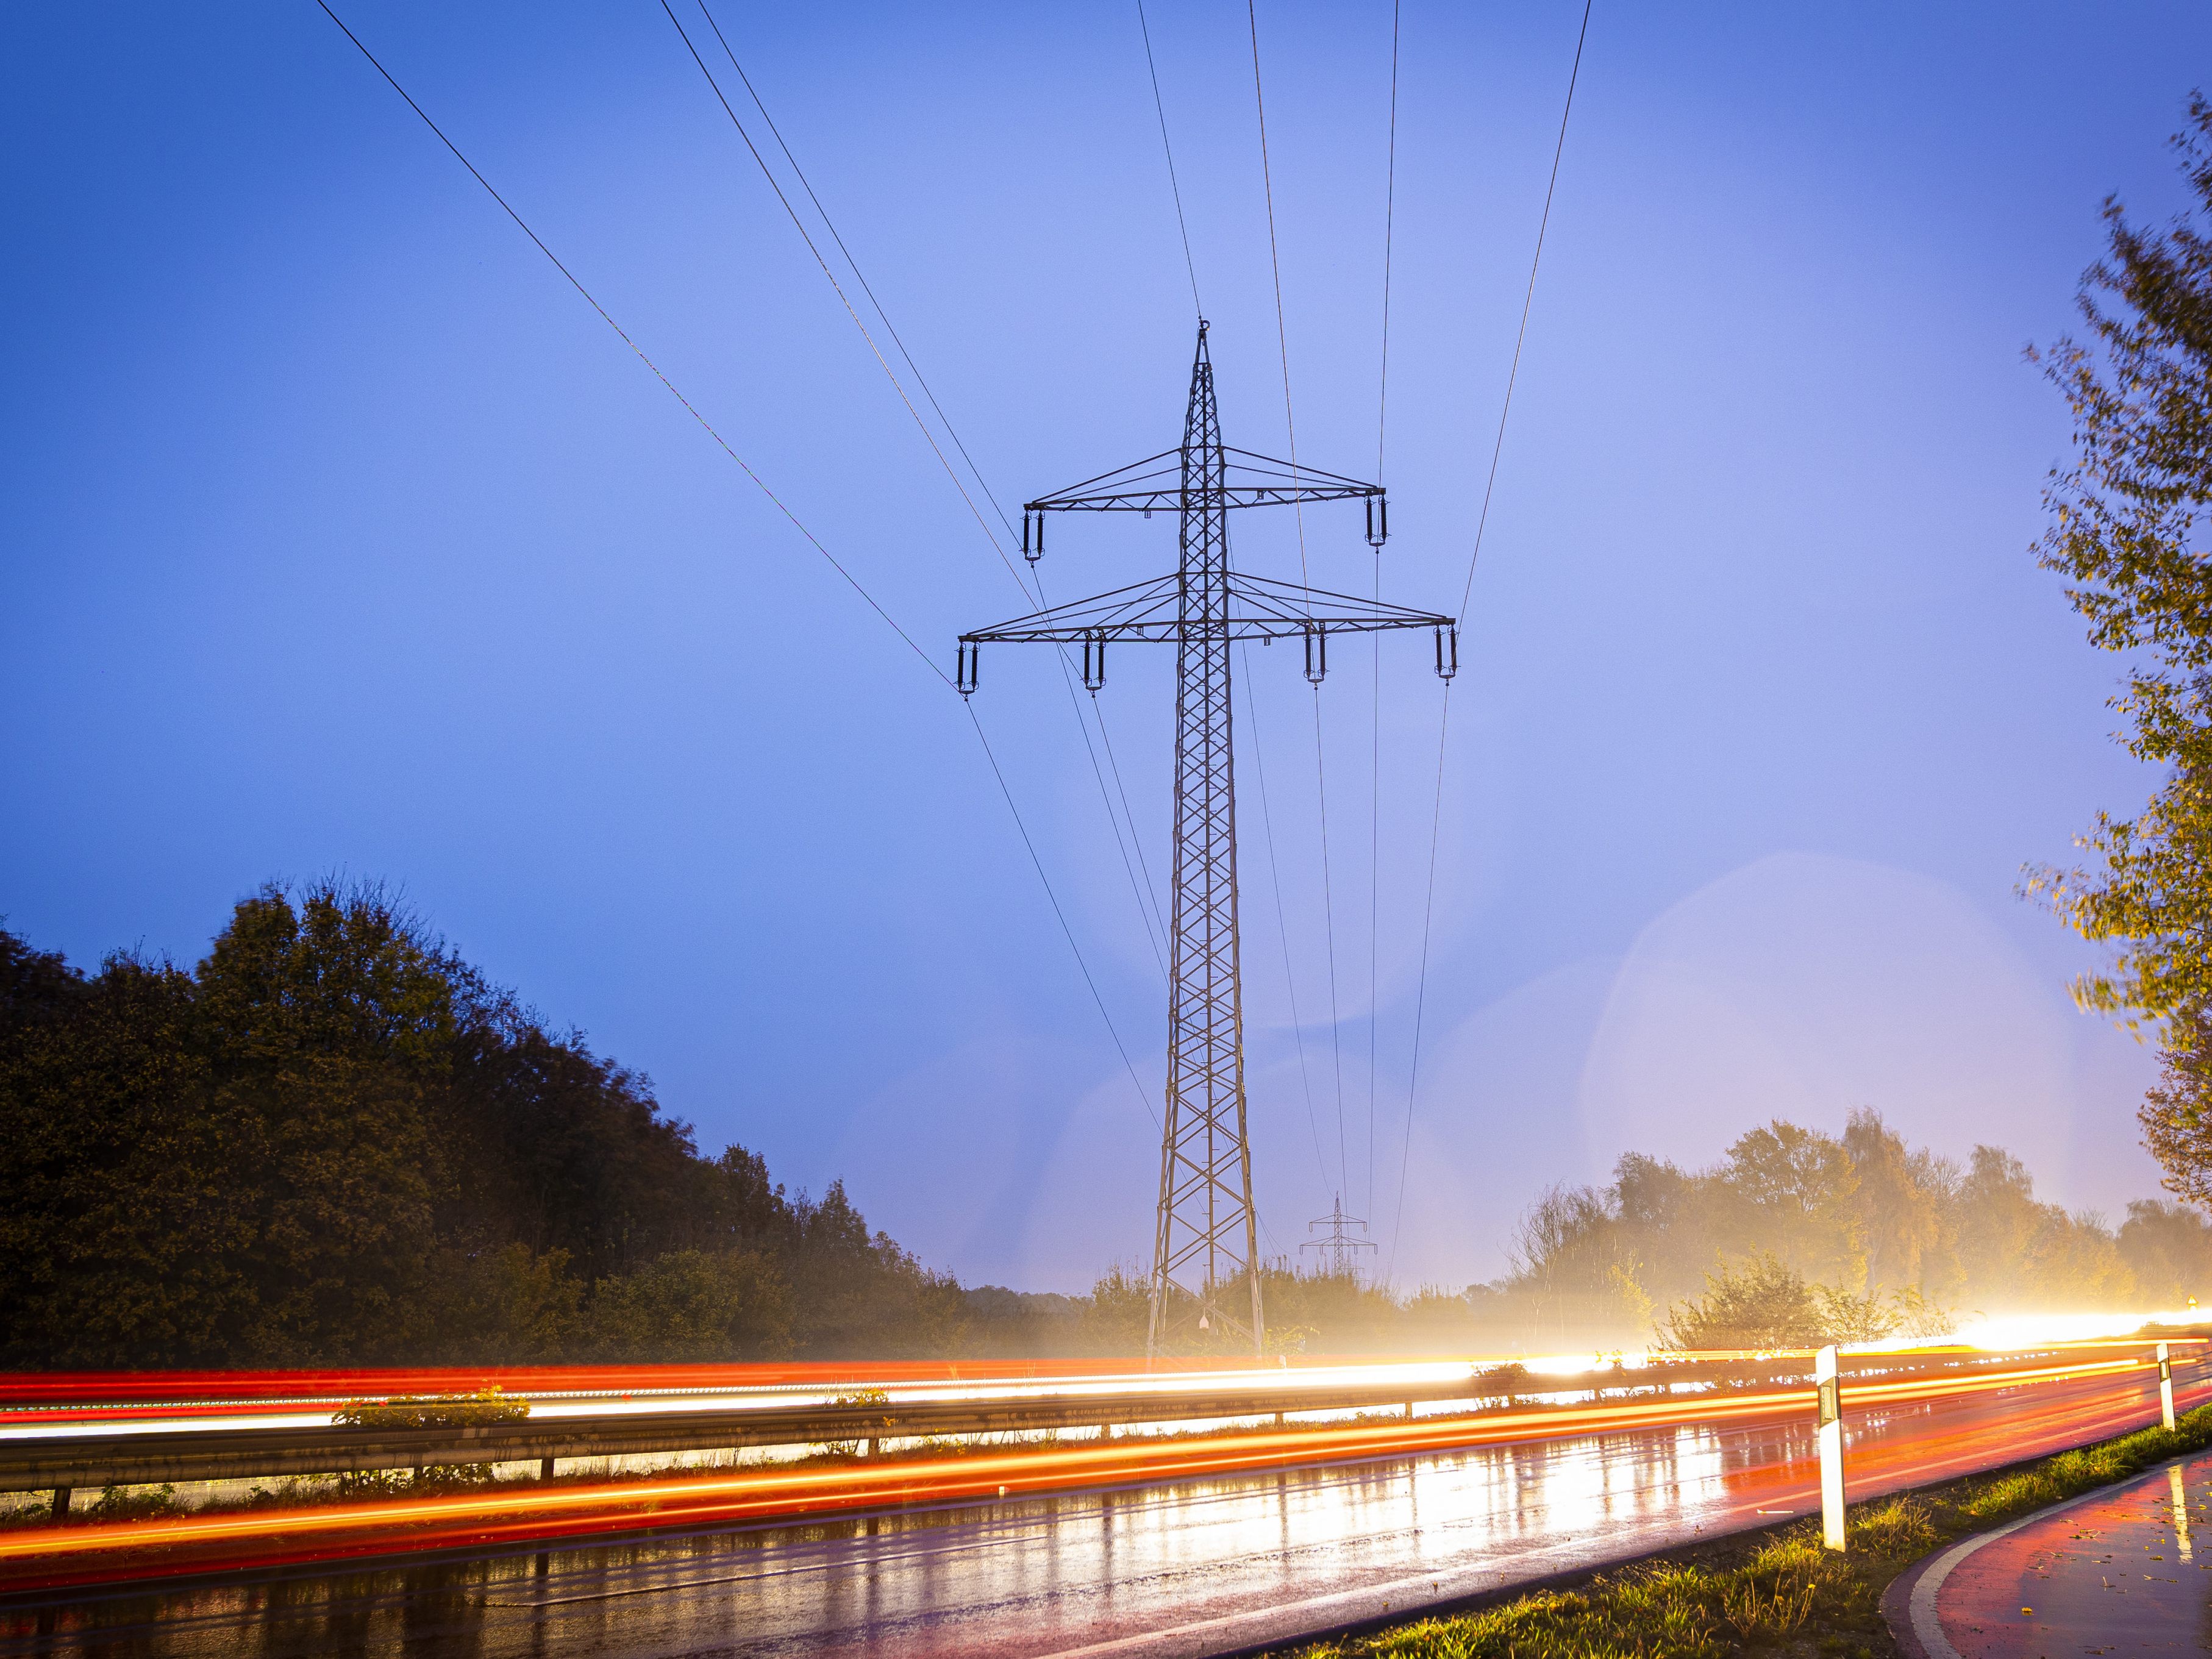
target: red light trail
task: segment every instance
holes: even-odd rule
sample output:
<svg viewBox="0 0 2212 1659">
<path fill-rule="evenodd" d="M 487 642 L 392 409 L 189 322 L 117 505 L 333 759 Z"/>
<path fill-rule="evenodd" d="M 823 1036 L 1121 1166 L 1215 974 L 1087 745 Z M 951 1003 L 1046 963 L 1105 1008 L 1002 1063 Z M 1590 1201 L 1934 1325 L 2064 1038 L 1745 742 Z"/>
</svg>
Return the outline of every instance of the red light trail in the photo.
<svg viewBox="0 0 2212 1659">
<path fill-rule="evenodd" d="M 1140 1437 L 1076 1444 L 843 1465 L 544 1486 L 514 1484 L 489 1492 L 26 1528 L 0 1535 L 0 1586 L 26 1589 L 396 1553 L 561 1540 L 648 1529 L 695 1528 L 781 1518 L 1161 1482 L 1622 1431 L 1792 1419 L 1809 1415 L 1811 1389 L 1794 1387 L 1489 1413 L 1476 1416 L 1335 1422 L 1179 1439 Z M 2133 1354 L 2016 1365 L 1966 1375 L 1856 1382 L 1847 1395 L 1852 1413 L 2067 1382 L 2125 1382 L 2135 1393 L 2154 1365 L 2135 1343 Z M 763 1368 L 682 1368 L 685 1385 L 728 1390 L 739 1372 L 756 1388 Z M 1090 1365 L 1053 1369 L 1066 1376 L 1146 1377 L 1142 1370 Z M 532 1381 L 627 1378 L 635 1385 L 639 1373 L 562 1370 Z M 808 1368 L 802 1382 L 818 1388 L 831 1371 L 849 1388 L 853 1368 Z M 873 1369 L 888 1382 L 892 1370 L 950 1382 L 945 1366 Z M 985 1383 L 1050 1382 L 1022 1367 L 962 1368 L 1018 1373 Z M 302 1378 L 283 1377 L 286 1399 L 301 1398 Z M 371 1373 L 323 1373 L 314 1380 L 364 1381 Z M 205 1378 L 232 1396 L 236 1377 Z M 1153 1388 L 1183 1382 L 1152 1373 Z"/>
</svg>

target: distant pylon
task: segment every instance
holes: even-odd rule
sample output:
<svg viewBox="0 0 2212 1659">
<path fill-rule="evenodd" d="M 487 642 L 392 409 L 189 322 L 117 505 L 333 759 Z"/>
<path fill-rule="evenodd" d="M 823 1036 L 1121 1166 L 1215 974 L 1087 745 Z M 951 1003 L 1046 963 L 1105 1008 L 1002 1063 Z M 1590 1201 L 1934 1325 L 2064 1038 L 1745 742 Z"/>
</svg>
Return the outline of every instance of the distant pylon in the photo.
<svg viewBox="0 0 2212 1659">
<path fill-rule="evenodd" d="M 1226 514 L 1232 508 L 1355 499 L 1366 502 L 1368 541 L 1379 551 L 1389 529 L 1383 487 L 1226 447 L 1222 440 L 1205 322 L 1200 320 L 1182 446 L 1024 505 L 1022 551 L 1034 562 L 1042 552 L 1047 512 L 1178 512 L 1181 558 L 1176 574 L 961 635 L 957 679 L 963 696 L 975 691 L 981 642 L 1006 641 L 1081 647 L 1086 684 L 1095 692 L 1103 683 L 1109 641 L 1173 641 L 1177 647 L 1176 783 L 1167 1083 L 1147 1348 L 1154 1354 L 1187 1328 L 1229 1329 L 1263 1352 L 1264 1328 L 1244 1092 L 1233 771 L 1231 645 L 1238 640 L 1302 639 L 1308 678 L 1318 685 L 1326 671 L 1328 634 L 1419 628 L 1435 630 L 1437 672 L 1448 680 L 1457 668 L 1455 618 L 1239 574 L 1230 568 Z"/>
<path fill-rule="evenodd" d="M 1367 1224 L 1364 1219 L 1346 1214 L 1341 1208 L 1341 1194 L 1335 1195 L 1331 1213 L 1309 1222 L 1309 1230 L 1328 1224 L 1331 1231 L 1322 1237 L 1301 1243 L 1301 1251 L 1310 1249 L 1328 1252 L 1330 1272 L 1340 1277 L 1357 1273 L 1357 1253 L 1361 1250 L 1376 1250 L 1380 1247 L 1367 1239 L 1353 1237 L 1346 1229 L 1356 1226 L 1364 1233 Z"/>
</svg>

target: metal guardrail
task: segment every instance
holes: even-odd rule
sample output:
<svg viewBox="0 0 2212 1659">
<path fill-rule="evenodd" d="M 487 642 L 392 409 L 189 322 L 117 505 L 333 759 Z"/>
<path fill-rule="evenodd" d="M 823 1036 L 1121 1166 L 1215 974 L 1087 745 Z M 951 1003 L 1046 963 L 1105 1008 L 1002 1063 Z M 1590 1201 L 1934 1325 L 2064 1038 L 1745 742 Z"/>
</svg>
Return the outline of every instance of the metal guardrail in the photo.
<svg viewBox="0 0 2212 1659">
<path fill-rule="evenodd" d="M 420 1429 L 305 1425 L 228 1429 L 136 1429 L 0 1440 L 0 1491 L 29 1491 L 420 1468 L 430 1465 L 538 1461 L 549 1474 L 556 1460 L 1093 1428 L 1105 1430 L 1161 1423 L 1285 1419 L 1289 1413 L 1353 1412 L 1462 1402 L 1468 1412 L 1546 1409 L 1541 1395 L 1575 1395 L 1560 1411 L 1583 1408 L 1592 1399 L 1663 1396 L 1684 1387 L 1729 1392 L 1812 1386 L 1809 1360 L 1664 1364 L 1556 1377 L 1478 1370 L 1431 1382 L 1334 1387 L 1255 1387 L 1244 1378 L 1228 1389 L 1020 1394 L 1009 1396 L 629 1413 Z M 1895 1359 L 1877 1353 L 1847 1357 L 1847 1375 L 1891 1379 L 1966 1374 L 2019 1364 L 2024 1353 Z"/>
</svg>

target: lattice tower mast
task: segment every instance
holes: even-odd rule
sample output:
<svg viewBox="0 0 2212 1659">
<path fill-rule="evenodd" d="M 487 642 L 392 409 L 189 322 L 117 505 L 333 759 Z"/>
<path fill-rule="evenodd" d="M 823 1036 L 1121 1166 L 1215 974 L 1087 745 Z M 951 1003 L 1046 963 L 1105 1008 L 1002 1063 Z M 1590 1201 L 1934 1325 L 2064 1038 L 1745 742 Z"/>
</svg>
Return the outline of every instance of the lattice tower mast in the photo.
<svg viewBox="0 0 2212 1659">
<path fill-rule="evenodd" d="M 1368 1224 L 1363 1219 L 1343 1212 L 1340 1193 L 1335 1196 L 1331 1214 L 1310 1220 L 1309 1230 L 1326 1226 L 1331 1230 L 1321 1238 L 1309 1240 L 1299 1246 L 1302 1252 L 1310 1249 L 1323 1252 L 1332 1273 L 1343 1278 L 1356 1274 L 1360 1250 L 1375 1251 L 1380 1248 L 1374 1243 L 1354 1234 L 1351 1230 L 1356 1227 L 1363 1234 Z"/>
<path fill-rule="evenodd" d="M 1042 556 L 1048 512 L 1177 511 L 1180 561 L 1176 574 L 961 635 L 957 679 L 963 696 L 975 690 L 981 642 L 998 641 L 1081 646 L 1085 684 L 1094 692 L 1103 686 L 1109 641 L 1174 641 L 1177 647 L 1176 775 L 1167 1078 L 1147 1346 L 1155 1354 L 1188 1331 L 1224 1330 L 1263 1352 L 1264 1324 L 1243 1075 L 1231 647 L 1237 640 L 1302 637 L 1308 678 L 1318 686 L 1326 671 L 1328 634 L 1426 627 L 1435 631 L 1437 672 L 1448 680 L 1456 668 L 1456 619 L 1240 574 L 1231 568 L 1227 515 L 1231 508 L 1352 499 L 1366 502 L 1369 543 L 1379 551 L 1387 534 L 1387 501 L 1382 487 L 1231 448 L 1223 442 L 1205 320 L 1200 319 L 1180 447 L 1024 505 L 1023 553 L 1033 562 Z"/>
</svg>

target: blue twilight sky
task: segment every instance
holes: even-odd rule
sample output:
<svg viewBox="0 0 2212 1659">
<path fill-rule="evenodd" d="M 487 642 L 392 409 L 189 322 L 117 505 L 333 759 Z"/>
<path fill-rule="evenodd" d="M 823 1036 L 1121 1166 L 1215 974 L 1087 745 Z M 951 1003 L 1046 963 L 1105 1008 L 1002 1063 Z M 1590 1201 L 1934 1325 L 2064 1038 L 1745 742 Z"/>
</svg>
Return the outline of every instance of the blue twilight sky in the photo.
<svg viewBox="0 0 2212 1659">
<path fill-rule="evenodd" d="M 1165 994 L 1071 699 L 1048 654 L 989 651 L 975 708 L 1139 1080 L 1125 1072 L 961 705 L 681 410 L 307 0 L 247 5 L 9 8 L 0 18 L 1 301 L 14 327 L 0 403 L 0 915 L 87 967 L 118 945 L 197 957 L 234 900 L 269 877 L 380 876 L 546 1017 L 646 1073 L 708 1149 L 741 1139 L 796 1187 L 842 1176 L 872 1220 L 963 1278 L 1066 1289 L 1147 1247 Z M 2146 786 L 2107 736 L 2114 678 L 2029 553 L 2065 412 L 2021 353 L 2064 330 L 2108 191 L 2149 216 L 2179 206 L 2166 139 L 2212 59 L 2212 15 L 2197 5 L 1630 6 L 1596 6 L 1453 696 L 1431 951 L 1419 964 L 1441 689 L 1410 638 L 1345 647 L 1318 701 L 1329 856 L 1324 884 L 1314 698 L 1285 653 L 1252 652 L 1239 710 L 1252 1139 L 1269 1250 L 1290 1251 L 1340 1189 L 1409 1282 L 1490 1276 L 1515 1213 L 1547 1182 L 1599 1178 L 1627 1147 L 1703 1160 L 1770 1114 L 1835 1127 L 1859 1104 L 1954 1155 L 1993 1139 L 2027 1156 L 2049 1196 L 2112 1212 L 2156 1187 L 2132 1121 L 2148 1057 L 2066 999 L 2086 952 L 2013 893 L 2020 869 Z M 738 7 L 716 15 L 993 491 L 1008 505 L 1176 441 L 1194 314 L 1134 6 Z M 1027 608 L 653 0 L 595 5 L 345 1 L 345 19 L 805 525 L 945 668 L 955 634 Z M 1385 597 L 1456 610 L 1580 15 L 1573 5 L 1403 3 L 1391 323 Z M 1332 471 L 1376 469 L 1391 8 L 1266 3 L 1257 9 L 1299 455 Z M 1282 453 L 1285 416 L 1245 9 L 1157 0 L 1148 13 L 1231 443 Z M 1166 874 L 1171 662 L 1128 647 L 1099 700 L 1151 877 Z M 1061 520 L 1042 574 L 1059 600 L 1169 568 L 1172 524 Z M 1307 514 L 1313 580 L 1362 592 L 1376 575 L 1352 507 Z M 1240 563 L 1295 576 L 1291 521 L 1255 513 L 1236 524 Z M 1407 1072 L 1416 1005 L 1425 1027 L 1409 1149 Z"/>
</svg>

